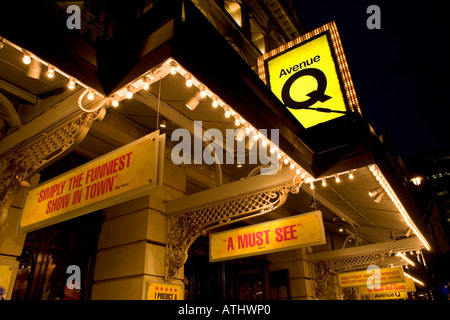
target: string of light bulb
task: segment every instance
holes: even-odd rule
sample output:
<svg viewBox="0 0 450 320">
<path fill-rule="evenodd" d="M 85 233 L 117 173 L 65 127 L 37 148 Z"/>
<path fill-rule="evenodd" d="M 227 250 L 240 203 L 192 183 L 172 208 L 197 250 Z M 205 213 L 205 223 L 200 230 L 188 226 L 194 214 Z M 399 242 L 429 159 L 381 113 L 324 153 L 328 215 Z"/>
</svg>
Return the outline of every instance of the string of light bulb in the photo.
<svg viewBox="0 0 450 320">
<path fill-rule="evenodd" d="M 82 87 L 86 89 L 92 89 L 94 96 L 91 100 L 95 99 L 95 96 L 102 97 L 104 96 L 96 91 L 85 84 L 78 80 L 61 70 L 57 68 L 53 65 L 40 58 L 36 55 L 24 49 L 10 41 L 2 37 L 2 41 L 3 45 L 7 44 L 22 53 L 22 62 L 26 65 L 31 65 L 33 61 L 38 62 L 39 64 L 47 67 L 46 76 L 50 79 L 54 78 L 56 74 L 63 76 L 68 79 L 67 85 L 68 89 L 72 90 L 75 89 L 77 84 Z"/>
</svg>

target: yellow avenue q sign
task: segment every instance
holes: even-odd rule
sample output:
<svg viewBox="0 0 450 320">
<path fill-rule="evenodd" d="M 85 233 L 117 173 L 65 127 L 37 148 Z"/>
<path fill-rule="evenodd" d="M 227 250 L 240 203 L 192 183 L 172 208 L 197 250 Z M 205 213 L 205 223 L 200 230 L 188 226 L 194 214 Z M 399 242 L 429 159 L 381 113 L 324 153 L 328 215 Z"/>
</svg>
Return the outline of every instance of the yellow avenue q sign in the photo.
<svg viewBox="0 0 450 320">
<path fill-rule="evenodd" d="M 29 190 L 27 194 L 19 225 L 19 230 L 27 232 L 66 220 L 141 196 L 155 187 L 157 182 L 158 166 L 158 151 L 161 139 L 165 136 L 159 136 L 159 130 L 127 145 L 39 185 Z"/>
<path fill-rule="evenodd" d="M 236 258 L 262 254 L 308 246 L 312 246 L 326 243 L 321 210 L 308 213 L 271 221 L 250 226 L 217 233 L 210 234 L 210 261 L 213 262 Z"/>
<path fill-rule="evenodd" d="M 308 128 L 341 116 L 347 111 L 360 111 L 350 74 L 337 29 L 333 22 L 306 34 L 262 56 L 258 62 L 258 67 L 260 76 L 287 108 L 304 127 Z"/>
<path fill-rule="evenodd" d="M 367 286 L 367 281 L 370 277 L 374 275 L 372 272 L 364 270 L 365 271 L 359 271 L 343 273 L 338 274 L 338 278 L 339 286 L 344 287 Z M 404 275 L 402 267 L 393 267 L 389 268 L 381 268 L 379 276 L 380 276 L 379 281 L 380 284 L 403 282 L 405 281 Z"/>
</svg>

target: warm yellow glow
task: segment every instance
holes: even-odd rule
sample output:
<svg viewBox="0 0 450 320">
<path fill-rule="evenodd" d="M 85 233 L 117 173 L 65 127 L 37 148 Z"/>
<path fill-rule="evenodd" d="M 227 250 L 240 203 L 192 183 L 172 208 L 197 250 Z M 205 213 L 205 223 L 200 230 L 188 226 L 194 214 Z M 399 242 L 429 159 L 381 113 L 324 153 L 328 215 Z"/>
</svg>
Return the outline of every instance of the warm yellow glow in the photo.
<svg viewBox="0 0 450 320">
<path fill-rule="evenodd" d="M 405 276 L 411 279 L 415 282 L 423 286 L 424 286 L 424 283 L 417 279 L 406 273 L 404 273 Z"/>
<path fill-rule="evenodd" d="M 219 104 L 217 96 L 213 95 L 215 96 L 212 96 L 212 106 L 215 108 L 217 108 Z"/>
<path fill-rule="evenodd" d="M 132 99 L 133 95 L 133 90 L 134 88 L 132 86 L 128 86 L 126 94 L 126 98 L 128 99 Z"/>
<path fill-rule="evenodd" d="M 76 83 L 74 79 L 72 78 L 70 78 L 67 86 L 69 86 L 67 87 L 71 90 L 75 89 Z"/>
<path fill-rule="evenodd" d="M 23 63 L 27 65 L 29 65 L 31 62 L 31 57 L 28 53 L 24 53 L 22 60 Z"/>
<path fill-rule="evenodd" d="M 412 178 L 411 181 L 412 181 L 414 185 L 418 186 L 420 185 L 422 181 L 422 177 L 417 176 L 417 177 Z"/>
<path fill-rule="evenodd" d="M 190 74 L 186 74 L 185 77 L 186 81 L 186 85 L 187 87 L 191 87 L 193 85 L 192 80 L 192 76 Z"/>
<path fill-rule="evenodd" d="M 117 95 L 114 95 L 112 99 L 112 105 L 113 107 L 117 107 L 119 106 L 119 102 L 118 99 L 119 99 Z"/>
<path fill-rule="evenodd" d="M 88 100 L 93 100 L 95 97 L 95 95 L 92 89 L 90 89 L 88 94 L 87 96 Z"/>
<path fill-rule="evenodd" d="M 53 66 L 49 65 L 48 68 L 47 73 L 47 77 L 49 78 L 53 78 L 55 74 L 55 70 Z"/>
<path fill-rule="evenodd" d="M 404 260 L 409 264 L 413 266 L 415 266 L 414 262 L 412 261 L 403 254 L 399 252 L 395 255 L 398 257 L 399 257 Z"/>
</svg>

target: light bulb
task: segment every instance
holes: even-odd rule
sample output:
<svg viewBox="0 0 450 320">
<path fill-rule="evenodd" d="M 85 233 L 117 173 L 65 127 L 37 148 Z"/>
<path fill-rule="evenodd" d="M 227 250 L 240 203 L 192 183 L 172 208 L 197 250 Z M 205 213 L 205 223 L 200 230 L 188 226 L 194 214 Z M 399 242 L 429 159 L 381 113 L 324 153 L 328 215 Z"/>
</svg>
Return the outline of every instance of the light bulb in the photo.
<svg viewBox="0 0 450 320">
<path fill-rule="evenodd" d="M 144 82 L 143 87 L 144 90 L 148 90 L 150 87 L 150 78 L 148 77 L 144 77 L 143 82 Z"/>
<path fill-rule="evenodd" d="M 326 180 L 324 177 L 322 180 L 322 186 L 325 187 L 327 186 Z"/>
<path fill-rule="evenodd" d="M 190 74 L 186 74 L 185 77 L 186 81 L 186 85 L 187 87 L 191 87 L 193 83 L 192 82 L 192 78 Z"/>
<path fill-rule="evenodd" d="M 354 175 L 351 171 L 349 174 L 349 179 L 354 179 Z"/>
<path fill-rule="evenodd" d="M 254 134 L 253 136 L 253 140 L 256 141 L 259 139 L 259 134 Z"/>
<path fill-rule="evenodd" d="M 289 162 L 289 159 L 287 158 L 288 157 L 284 158 L 284 163 L 286 166 Z"/>
<path fill-rule="evenodd" d="M 67 86 L 69 87 L 67 88 L 71 90 L 75 89 L 76 83 L 74 79 L 72 78 L 70 78 Z"/>
<path fill-rule="evenodd" d="M 295 163 L 293 162 L 291 162 L 290 167 L 291 170 L 292 168 L 292 171 L 295 167 Z"/>
<path fill-rule="evenodd" d="M 240 120 L 238 116 L 236 116 L 235 121 L 235 125 L 238 126 L 240 125 Z"/>
<path fill-rule="evenodd" d="M 27 65 L 29 65 L 31 62 L 31 57 L 28 53 L 24 53 L 22 60 L 23 63 Z"/>
<path fill-rule="evenodd" d="M 132 86 L 128 86 L 126 94 L 126 98 L 129 99 L 131 99 L 133 96 L 133 90 L 134 88 Z"/>
<path fill-rule="evenodd" d="M 22 62 L 26 64 L 30 64 L 31 62 L 31 57 L 28 53 L 24 53 L 22 58 Z"/>
<path fill-rule="evenodd" d="M 217 96 L 213 96 L 212 99 L 212 106 L 213 108 L 217 108 L 219 104 Z"/>
<path fill-rule="evenodd" d="M 227 109 L 229 108 L 225 109 L 225 113 L 224 114 L 226 118 L 229 118 L 231 115 L 231 113 L 229 109 Z"/>
<path fill-rule="evenodd" d="M 200 89 L 200 96 L 203 100 L 205 98 L 207 94 L 206 92 L 206 88 L 203 86 L 201 86 Z"/>
<path fill-rule="evenodd" d="M 341 181 L 338 175 L 336 175 L 335 180 L 336 183 L 339 183 Z"/>
<path fill-rule="evenodd" d="M 112 105 L 113 107 L 117 107 L 119 106 L 119 102 L 117 94 L 116 96 L 115 94 L 112 98 Z"/>
<path fill-rule="evenodd" d="M 174 75 L 177 73 L 176 68 L 177 66 L 173 61 L 170 65 L 170 72 L 173 76 Z"/>
<path fill-rule="evenodd" d="M 313 182 L 311 180 L 310 185 L 311 190 L 312 189 L 315 189 L 315 186 Z"/>
<path fill-rule="evenodd" d="M 95 97 L 95 95 L 92 89 L 90 89 L 88 94 L 87 96 L 88 100 L 93 100 Z"/>
<path fill-rule="evenodd" d="M 47 73 L 46 73 L 48 78 L 53 78 L 55 74 L 55 70 L 53 66 L 49 65 L 48 68 Z"/>
</svg>

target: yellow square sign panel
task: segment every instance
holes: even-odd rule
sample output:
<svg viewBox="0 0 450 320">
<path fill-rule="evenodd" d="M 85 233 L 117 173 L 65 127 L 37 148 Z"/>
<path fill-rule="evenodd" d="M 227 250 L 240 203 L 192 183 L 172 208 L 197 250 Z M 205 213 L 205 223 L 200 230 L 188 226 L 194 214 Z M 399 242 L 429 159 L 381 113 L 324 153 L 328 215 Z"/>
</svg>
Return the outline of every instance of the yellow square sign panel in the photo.
<svg viewBox="0 0 450 320">
<path fill-rule="evenodd" d="M 258 61 L 258 68 L 260 76 L 294 116 L 306 129 L 321 123 L 326 122 L 341 116 L 348 111 L 360 111 L 353 84 L 337 30 L 336 25 L 332 22 L 284 45 L 262 56 Z"/>
<path fill-rule="evenodd" d="M 234 229 L 222 232 L 210 234 L 210 261 L 213 262 L 232 259 L 286 250 L 307 246 L 312 246 L 326 243 L 321 210 L 294 216 L 253 225 L 246 227 Z"/>
</svg>

